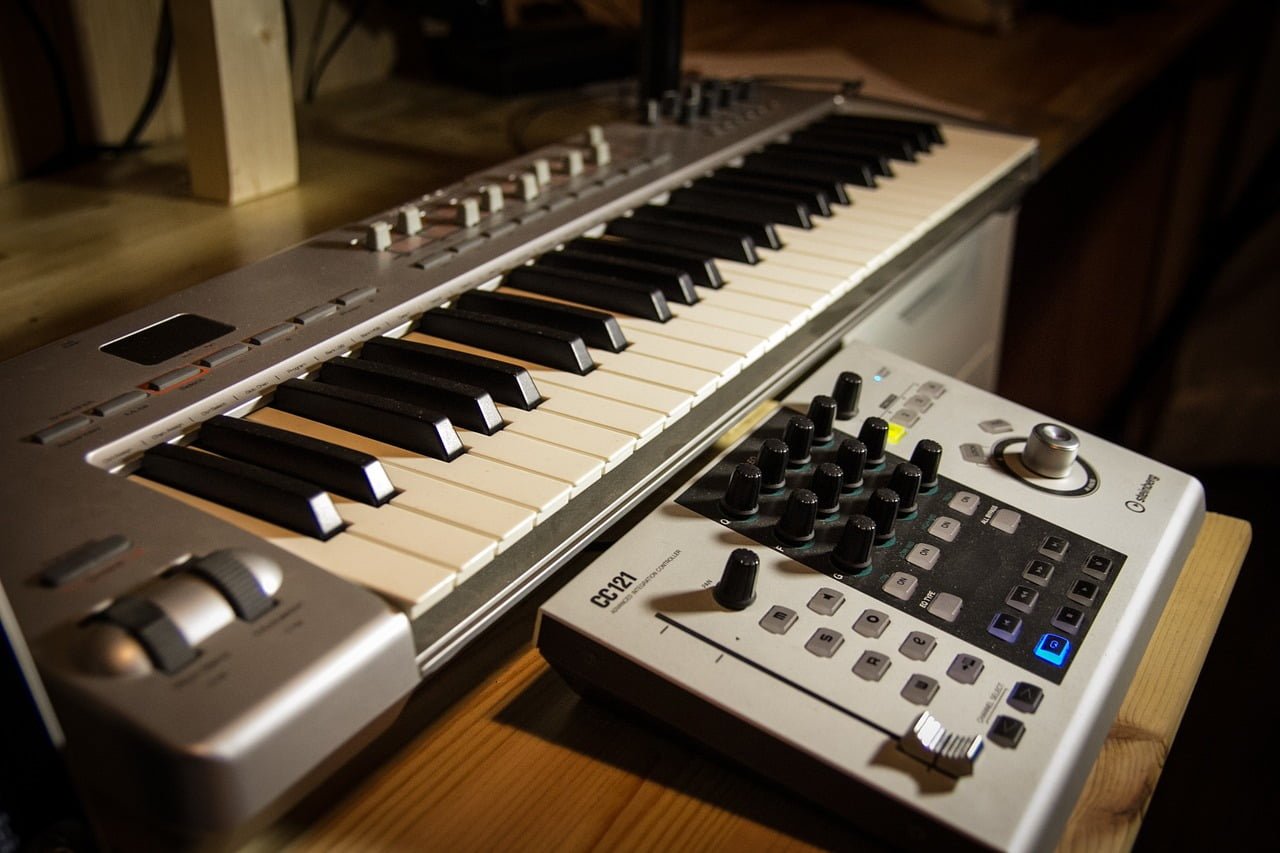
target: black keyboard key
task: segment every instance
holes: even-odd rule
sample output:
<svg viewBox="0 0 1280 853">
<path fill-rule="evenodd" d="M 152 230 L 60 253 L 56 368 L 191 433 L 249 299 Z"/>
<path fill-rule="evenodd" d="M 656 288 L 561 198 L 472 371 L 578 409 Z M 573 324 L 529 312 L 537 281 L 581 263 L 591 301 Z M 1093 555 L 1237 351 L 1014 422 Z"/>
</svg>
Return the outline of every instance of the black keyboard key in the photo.
<svg viewBox="0 0 1280 853">
<path fill-rule="evenodd" d="M 695 187 L 717 190 L 730 190 L 753 193 L 769 199 L 784 199 L 804 204 L 808 209 L 810 216 L 830 217 L 831 213 L 831 201 L 824 191 L 802 183 L 751 177 L 734 173 L 740 170 L 723 170 L 694 182 Z"/>
<path fill-rule="evenodd" d="M 798 165 L 791 168 L 781 163 L 768 162 L 757 166 L 744 166 L 724 169 L 715 174 L 738 174 L 748 177 L 801 182 L 810 187 L 822 191 L 839 204 L 848 205 L 852 203 L 843 181 L 837 180 Z"/>
<path fill-rule="evenodd" d="M 616 278 L 569 270 L 560 270 L 541 267 L 521 266 L 510 271 L 505 278 L 505 284 L 514 288 L 579 303 L 596 308 L 630 315 L 659 322 L 665 322 L 673 316 L 662 289 L 655 286 L 636 284 Z"/>
<path fill-rule="evenodd" d="M 679 209 L 684 209 L 791 226 L 806 229 L 812 228 L 809 209 L 805 203 L 767 197 L 762 194 L 729 189 L 719 189 L 695 185 L 695 187 L 675 191 L 670 194 L 668 206 Z"/>
<path fill-rule="evenodd" d="M 921 151 L 929 151 L 934 144 L 946 144 L 939 125 L 929 122 L 873 116 L 842 114 L 833 114 L 826 117 L 819 123 L 827 126 L 856 129 L 862 131 L 898 135 L 911 138 Z"/>
<path fill-rule="evenodd" d="M 828 158 L 789 151 L 784 153 L 773 150 L 749 155 L 744 160 L 744 165 L 749 167 L 804 170 L 827 179 L 839 181 L 857 186 L 876 187 L 876 181 L 868 165 L 835 158 Z"/>
<path fill-rule="evenodd" d="M 678 226 L 709 227 L 719 229 L 751 239 L 755 245 L 775 250 L 782 248 L 782 243 L 771 223 L 754 222 L 749 220 L 676 209 L 663 205 L 645 205 L 635 211 L 633 217 L 638 219 L 672 224 Z"/>
<path fill-rule="evenodd" d="M 446 310 L 436 309 L 425 313 L 415 328 L 425 334 L 584 376 L 596 367 L 584 341 L 579 335 L 544 326 L 513 319 L 454 308 Z"/>
<path fill-rule="evenodd" d="M 895 135 L 846 130 L 838 128 L 817 126 L 792 134 L 791 140 L 794 145 L 826 145 L 835 146 L 853 153 L 866 153 L 894 160 L 909 162 L 916 162 L 918 150 L 913 139 Z"/>
<path fill-rule="evenodd" d="M 530 321 L 581 336 L 588 346 L 616 353 L 622 351 L 629 345 L 620 325 L 613 315 L 592 309 L 507 293 L 475 290 L 460 295 L 454 304 L 459 308 L 477 313 Z"/>
<path fill-rule="evenodd" d="M 894 177 L 888 156 L 878 152 L 866 150 L 858 150 L 853 147 L 834 142 L 810 141 L 794 141 L 787 143 L 776 143 L 766 147 L 766 151 L 774 151 L 785 154 L 794 153 L 802 156 L 814 156 L 848 161 L 851 165 L 864 166 L 870 169 L 872 175 L 876 177 Z"/>
<path fill-rule="evenodd" d="M 315 485 L 262 467 L 185 447 L 163 444 L 144 452 L 138 472 L 141 476 L 317 539 L 326 540 L 342 530 L 345 525 L 327 492 Z"/>
<path fill-rule="evenodd" d="M 380 337 L 366 342 L 358 355 L 363 359 L 386 364 L 394 364 L 439 377 L 449 378 L 485 389 L 495 401 L 527 411 L 536 407 L 543 400 L 528 370 L 519 365 L 423 343 L 387 337 Z M 457 301 L 460 307 L 465 299 L 465 295 Z"/>
<path fill-rule="evenodd" d="M 465 451 L 453 426 L 443 414 L 382 396 L 318 382 L 290 379 L 276 389 L 273 406 L 283 411 L 382 441 L 434 458 L 450 461 Z"/>
<path fill-rule="evenodd" d="M 669 302 L 692 305 L 699 301 L 691 276 L 681 270 L 652 263 L 627 259 L 603 258 L 593 254 L 570 249 L 564 251 L 550 252 L 538 258 L 537 265 L 574 270 L 621 279 L 639 284 L 659 287 Z"/>
<path fill-rule="evenodd" d="M 486 435 L 492 435 L 503 428 L 504 423 L 491 396 L 482 388 L 416 371 L 407 367 L 344 357 L 325 362 L 319 372 L 319 382 L 391 398 L 441 413 L 457 426 Z"/>
<path fill-rule="evenodd" d="M 754 264 L 758 262 L 754 241 L 749 237 L 726 229 L 707 227 L 693 227 L 687 224 L 676 225 L 627 217 L 611 221 L 606 227 L 606 232 L 614 236 L 704 252 L 714 257 Z"/>
<path fill-rule="evenodd" d="M 628 240 L 587 238 L 583 237 L 574 240 L 567 244 L 567 248 L 596 255 L 637 260 L 678 269 L 688 274 L 695 285 L 716 289 L 722 287 L 724 282 L 713 256 L 694 251 Z"/>
<path fill-rule="evenodd" d="M 374 506 L 380 506 L 394 496 L 395 489 L 378 459 L 368 454 L 268 425 L 224 416 L 217 416 L 202 424 L 195 445 L 209 451 L 293 476 L 354 500 Z"/>
</svg>

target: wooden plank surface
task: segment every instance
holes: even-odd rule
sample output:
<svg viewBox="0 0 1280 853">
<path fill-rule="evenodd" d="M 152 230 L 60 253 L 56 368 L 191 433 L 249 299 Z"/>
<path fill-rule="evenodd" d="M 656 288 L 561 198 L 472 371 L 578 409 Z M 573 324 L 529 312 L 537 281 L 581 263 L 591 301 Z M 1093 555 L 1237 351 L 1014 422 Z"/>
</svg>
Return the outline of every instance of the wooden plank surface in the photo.
<svg viewBox="0 0 1280 853">
<path fill-rule="evenodd" d="M 868 847 L 856 830 L 810 804 L 623 712 L 580 700 L 525 641 L 455 701 L 435 696 L 430 712 L 415 719 L 415 710 L 382 748 L 388 756 L 305 804 L 249 846 L 255 850 L 399 850 L 419 848 L 583 851 L 625 849 L 653 850 L 746 849 L 796 850 Z M 1118 851 L 1131 847 L 1251 538 L 1250 525 L 1232 518 L 1209 514 L 1062 840 L 1061 850 Z M 532 629 L 527 613 L 518 627 Z"/>
<path fill-rule="evenodd" d="M 286 51 L 284 14 L 280 0 L 185 0 L 173 4 L 174 40 L 182 76 L 182 95 L 192 193 L 199 197 L 236 204 L 296 185 L 299 177 L 291 79 Z"/>
</svg>

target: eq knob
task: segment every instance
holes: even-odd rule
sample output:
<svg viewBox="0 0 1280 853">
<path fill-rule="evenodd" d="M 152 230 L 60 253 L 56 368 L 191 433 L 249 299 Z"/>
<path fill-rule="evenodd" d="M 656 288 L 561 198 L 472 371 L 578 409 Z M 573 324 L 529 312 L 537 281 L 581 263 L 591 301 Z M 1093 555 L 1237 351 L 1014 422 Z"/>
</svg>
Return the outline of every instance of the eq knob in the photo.
<svg viewBox="0 0 1280 853">
<path fill-rule="evenodd" d="M 851 371 L 846 371 L 839 374 L 836 380 L 832 395 L 837 405 L 837 419 L 846 420 L 852 418 L 856 413 L 862 385 L 862 379 L 860 375 Z"/>
<path fill-rule="evenodd" d="M 779 439 L 773 438 L 763 442 L 757 458 L 757 464 L 762 474 L 761 489 L 767 492 L 777 492 L 786 486 L 786 466 L 788 455 L 788 448 L 786 443 Z"/>
<path fill-rule="evenodd" d="M 859 433 L 859 439 L 866 445 L 867 451 L 866 467 L 873 469 L 882 466 L 885 461 L 885 449 L 888 433 L 888 422 L 878 417 L 868 417 L 864 422 Z"/>
<path fill-rule="evenodd" d="M 876 523 L 867 515 L 855 514 L 847 521 L 837 545 L 831 554 L 832 564 L 842 572 L 856 574 L 867 570 L 871 564 L 871 555 L 876 539 Z"/>
<path fill-rule="evenodd" d="M 810 461 L 815 429 L 813 421 L 806 417 L 800 416 L 794 416 L 788 422 L 784 431 L 783 440 L 788 449 L 787 463 L 788 467 L 797 468 L 802 467 Z"/>
<path fill-rule="evenodd" d="M 817 512 L 820 517 L 830 517 L 839 513 L 843 482 L 843 470 L 835 463 L 823 463 L 817 467 L 812 480 L 812 490 L 818 498 Z"/>
<path fill-rule="evenodd" d="M 843 471 L 843 489 L 847 494 L 858 490 L 863 484 L 863 473 L 867 457 L 867 449 L 865 444 L 857 439 L 845 439 L 837 448 L 836 463 Z"/>
<path fill-rule="evenodd" d="M 894 526 L 897 516 L 900 502 L 899 495 L 893 490 L 886 488 L 878 488 L 872 495 L 868 503 L 867 514 L 875 524 L 876 530 L 876 540 L 878 544 L 886 544 L 894 538 Z"/>
<path fill-rule="evenodd" d="M 909 462 L 897 464 L 891 476 L 889 488 L 898 495 L 899 501 L 897 512 L 899 518 L 907 517 L 917 511 L 917 498 L 920 488 L 922 477 L 920 468 Z"/>
<path fill-rule="evenodd" d="M 814 423 L 813 444 L 819 446 L 829 444 L 834 439 L 834 422 L 837 411 L 836 401 L 831 396 L 819 395 L 813 398 L 809 406 L 808 419 Z"/>
<path fill-rule="evenodd" d="M 929 439 L 923 439 L 917 443 L 913 451 L 910 461 L 920 469 L 922 477 L 920 487 L 921 493 L 928 493 L 937 488 L 938 484 L 938 472 L 943 449 L 939 442 Z"/>
<path fill-rule="evenodd" d="M 717 603 L 730 610 L 743 610 L 755 601 L 755 587 L 759 565 L 759 557 L 751 550 L 744 548 L 737 548 L 730 554 L 719 581 L 713 589 L 713 595 Z"/>
<path fill-rule="evenodd" d="M 807 544 L 813 540 L 818 508 L 818 497 L 809 489 L 796 489 L 789 496 L 781 518 L 775 527 L 775 534 L 780 542 L 791 547 L 797 547 Z"/>
<path fill-rule="evenodd" d="M 762 475 L 760 468 L 750 463 L 740 463 L 733 469 L 727 489 L 720 502 L 721 511 L 731 518 L 746 518 L 756 514 L 759 508 L 759 496 L 761 491 Z"/>
<path fill-rule="evenodd" d="M 1062 479 L 1069 475 L 1075 463 L 1079 449 L 1079 440 L 1072 431 L 1063 426 L 1050 423 L 1040 423 L 1032 429 L 1022 453 L 1022 460 L 1026 467 L 1042 476 L 1055 479 Z"/>
</svg>

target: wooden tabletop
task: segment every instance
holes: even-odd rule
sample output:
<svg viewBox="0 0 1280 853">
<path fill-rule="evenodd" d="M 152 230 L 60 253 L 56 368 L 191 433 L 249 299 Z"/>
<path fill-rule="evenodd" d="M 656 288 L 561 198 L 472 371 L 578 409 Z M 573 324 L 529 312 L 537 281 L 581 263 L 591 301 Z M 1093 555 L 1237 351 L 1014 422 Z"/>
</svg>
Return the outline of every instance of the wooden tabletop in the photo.
<svg viewBox="0 0 1280 853">
<path fill-rule="evenodd" d="M 331 784 L 250 845 L 253 850 L 536 850 L 691 849 L 778 850 L 872 848 L 856 828 L 741 769 L 623 711 L 579 699 L 528 643 L 533 617 L 527 608 L 482 641 L 476 662 L 428 684 L 394 730 Z M 1132 845 L 1249 543 L 1250 525 L 1230 517 L 1209 514 L 1071 819 L 1060 850 L 1123 851 Z"/>
</svg>

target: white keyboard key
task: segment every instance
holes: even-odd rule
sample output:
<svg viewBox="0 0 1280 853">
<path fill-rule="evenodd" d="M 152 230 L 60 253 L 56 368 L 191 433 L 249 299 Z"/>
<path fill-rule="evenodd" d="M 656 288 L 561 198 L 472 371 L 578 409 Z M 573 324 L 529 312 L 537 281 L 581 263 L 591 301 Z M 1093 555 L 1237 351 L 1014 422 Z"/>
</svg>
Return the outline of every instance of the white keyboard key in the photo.
<svg viewBox="0 0 1280 853">
<path fill-rule="evenodd" d="M 704 345 L 658 336 L 645 330 L 625 329 L 630 345 L 627 351 L 677 364 L 696 365 L 716 374 L 721 385 L 739 373 L 745 360 L 741 355 Z"/>
<path fill-rule="evenodd" d="M 592 456 L 549 444 L 527 436 L 508 432 L 504 429 L 489 437 L 464 430 L 457 431 L 468 451 L 466 455 L 473 455 L 564 481 L 573 487 L 572 497 L 599 480 L 603 473 L 604 465 L 602 461 Z"/>
<path fill-rule="evenodd" d="M 665 323 L 658 324 L 634 318 L 619 317 L 619 322 L 629 340 L 634 340 L 637 334 L 687 343 L 726 352 L 742 358 L 744 367 L 758 359 L 769 347 L 767 336 L 759 336 L 723 328 L 710 332 L 706 325 L 691 322 L 683 317 L 676 317 Z"/>
<path fill-rule="evenodd" d="M 588 424 L 597 425 L 620 432 L 635 439 L 637 447 L 642 446 L 661 431 L 666 419 L 661 413 L 561 387 L 541 389 L 545 399 L 536 411 L 552 413 Z"/>
<path fill-rule="evenodd" d="M 527 436 L 544 442 L 590 455 L 602 461 L 605 473 L 630 456 L 636 446 L 636 439 L 624 433 L 566 417 L 545 409 L 545 404 L 532 412 L 501 405 L 497 406 L 507 425 L 503 431 Z"/>
<path fill-rule="evenodd" d="M 370 540 L 421 558 L 435 562 L 457 571 L 460 582 L 491 561 L 496 552 L 495 540 L 391 503 L 376 507 L 342 498 L 336 498 L 339 514 L 351 525 L 342 534 Z"/>
<path fill-rule="evenodd" d="M 132 481 L 159 492 L 209 514 L 340 577 L 359 585 L 384 598 L 412 618 L 419 616 L 450 593 L 456 585 L 457 572 L 440 564 L 342 532 L 323 542 L 143 478 L 131 477 Z"/>
<path fill-rule="evenodd" d="M 563 481 L 464 453 L 450 462 L 444 462 L 397 447 L 270 408 L 265 408 L 251 414 L 246 418 L 312 436 L 373 455 L 384 464 L 405 468 L 438 480 L 467 487 L 475 491 L 523 506 L 536 512 L 538 524 L 567 504 L 573 487 Z"/>
<path fill-rule="evenodd" d="M 593 349 L 591 353 L 600 370 L 618 374 L 676 390 L 692 396 L 695 405 L 713 392 L 718 385 L 718 377 L 716 373 L 685 364 L 675 364 L 650 357 L 628 347 L 623 353 L 610 353 Z"/>
</svg>

